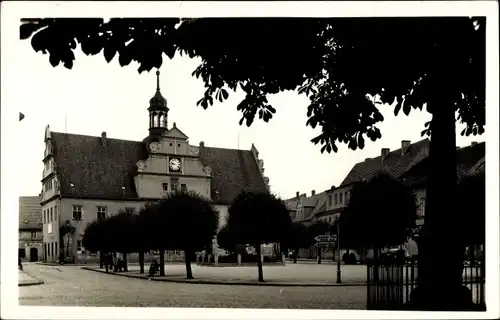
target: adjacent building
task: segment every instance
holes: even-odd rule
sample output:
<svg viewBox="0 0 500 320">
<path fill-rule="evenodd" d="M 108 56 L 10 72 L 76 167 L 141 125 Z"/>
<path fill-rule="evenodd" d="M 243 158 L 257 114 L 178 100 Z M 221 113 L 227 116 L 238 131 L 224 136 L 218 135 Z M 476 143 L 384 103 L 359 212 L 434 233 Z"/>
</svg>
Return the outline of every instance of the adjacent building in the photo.
<svg viewBox="0 0 500 320">
<path fill-rule="evenodd" d="M 42 245 L 43 241 L 42 226 L 42 218 L 40 200 L 41 200 L 40 196 L 23 196 L 19 198 L 19 233 L 18 254 L 22 261 L 28 261 L 32 262 L 41 261 L 43 257 Z"/>
<path fill-rule="evenodd" d="M 385 173 L 412 187 L 414 191 L 417 203 L 418 213 L 417 225 L 423 225 L 425 213 L 425 191 L 426 181 L 425 176 L 428 163 L 429 147 L 430 142 L 427 138 L 412 144 L 410 140 L 402 140 L 400 148 L 392 151 L 388 148 L 382 148 L 379 156 L 367 159 L 354 165 L 342 182 L 338 187 L 333 186 L 329 189 L 319 194 L 313 192 L 309 198 L 305 194 L 286 200 L 288 206 L 294 221 L 299 221 L 307 225 L 319 221 L 334 223 L 348 203 L 351 189 L 356 183 L 369 180 L 381 173 Z M 457 149 L 457 170 L 459 178 L 463 176 L 485 170 L 485 143 L 474 143 L 469 146 Z M 411 239 L 405 245 L 409 255 L 417 254 L 417 244 Z M 352 250 L 360 260 L 370 255 L 369 252 Z M 302 256 L 315 257 L 315 251 L 310 249 L 301 251 Z"/>
<path fill-rule="evenodd" d="M 150 134 L 141 141 L 132 141 L 110 138 L 104 132 L 99 136 L 92 136 L 52 132 L 48 125 L 45 131 L 44 141 L 46 146 L 43 161 L 45 165 L 43 173 L 41 206 L 43 221 L 44 253 L 48 261 L 55 261 L 58 257 L 59 250 L 64 250 L 77 261 L 84 261 L 87 254 L 82 244 L 82 237 L 87 224 L 96 219 L 115 214 L 121 209 L 128 207 L 138 209 L 147 202 L 158 201 L 169 191 L 181 189 L 193 190 L 212 200 L 220 215 L 220 227 L 226 223 L 228 206 L 238 193 L 244 190 L 262 192 L 269 191 L 269 179 L 264 176 L 263 162 L 259 157 L 259 152 L 253 144 L 250 150 L 217 148 L 205 146 L 204 142 L 192 146 L 188 136 L 174 123 L 169 127 L 167 100 L 161 95 L 159 85 L 159 72 L 157 72 L 158 82 L 156 93 L 149 102 L 147 122 Z M 77 229 L 74 233 L 63 238 L 59 236 L 59 227 L 65 223 L 69 223 Z"/>
</svg>

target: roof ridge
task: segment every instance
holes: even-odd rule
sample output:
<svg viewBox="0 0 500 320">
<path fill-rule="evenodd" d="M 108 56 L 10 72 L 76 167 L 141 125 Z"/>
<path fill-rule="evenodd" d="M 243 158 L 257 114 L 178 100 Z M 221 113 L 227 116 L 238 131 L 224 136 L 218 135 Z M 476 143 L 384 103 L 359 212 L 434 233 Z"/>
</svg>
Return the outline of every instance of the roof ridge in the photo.
<svg viewBox="0 0 500 320">
<path fill-rule="evenodd" d="M 251 150 L 240 149 L 230 148 L 216 147 L 208 146 L 204 146 L 204 148 L 212 149 L 227 150 L 236 151 L 247 152 L 251 152 Z"/>
<path fill-rule="evenodd" d="M 103 137 L 99 136 L 96 136 L 83 134 L 67 133 L 66 133 L 51 131 L 51 134 L 55 134 L 71 136 L 75 136 L 87 138 L 97 138 L 99 139 Z M 134 140 L 122 139 L 106 137 L 106 140 L 112 140 L 121 141 L 139 143 L 143 143 L 140 141 Z"/>
</svg>

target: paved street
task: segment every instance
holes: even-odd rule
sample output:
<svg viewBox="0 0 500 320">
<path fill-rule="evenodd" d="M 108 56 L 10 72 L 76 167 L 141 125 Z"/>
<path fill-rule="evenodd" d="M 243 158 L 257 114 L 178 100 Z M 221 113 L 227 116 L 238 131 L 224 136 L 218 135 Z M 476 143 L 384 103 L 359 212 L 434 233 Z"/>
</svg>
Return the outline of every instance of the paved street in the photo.
<svg viewBox="0 0 500 320">
<path fill-rule="evenodd" d="M 23 267 L 28 274 L 46 283 L 38 286 L 19 287 L 19 305 L 42 306 L 83 306 L 178 307 L 193 307 L 268 308 L 334 309 L 366 309 L 366 286 L 316 287 L 284 287 L 274 286 L 206 285 L 162 282 L 142 280 L 83 270 L 78 266 L 49 266 L 34 264 L 27 264 Z M 322 266 L 314 265 L 303 266 L 310 268 L 311 273 L 315 273 Z M 256 268 L 252 268 L 248 271 L 257 272 Z M 281 267 L 271 267 L 282 269 L 286 269 Z M 222 270 L 227 268 L 218 268 Z"/>
</svg>

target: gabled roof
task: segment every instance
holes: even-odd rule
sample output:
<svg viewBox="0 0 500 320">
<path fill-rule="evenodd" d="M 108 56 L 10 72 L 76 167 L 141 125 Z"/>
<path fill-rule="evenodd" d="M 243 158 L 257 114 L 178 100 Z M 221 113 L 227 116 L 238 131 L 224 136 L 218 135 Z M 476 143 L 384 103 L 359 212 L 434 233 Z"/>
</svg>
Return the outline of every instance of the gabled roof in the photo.
<svg viewBox="0 0 500 320">
<path fill-rule="evenodd" d="M 481 160 L 485 158 L 485 142 L 479 143 L 460 148 L 456 150 L 457 174 L 459 178 L 469 174 L 471 170 L 475 168 L 480 170 L 481 166 Z M 429 159 L 427 156 L 426 158 L 416 164 L 404 174 L 404 177 L 413 179 L 416 178 L 425 178 L 425 174 Z M 483 160 L 482 164 L 484 164 Z"/>
<path fill-rule="evenodd" d="M 215 202 L 229 204 L 242 191 L 267 192 L 267 188 L 254 156 L 251 151 L 244 150 L 204 147 L 200 147 L 200 159 L 204 165 L 208 165 L 211 169 L 212 178 L 211 185 L 211 197 Z"/>
<path fill-rule="evenodd" d="M 176 123 L 174 121 L 173 127 L 162 135 L 165 137 L 168 137 L 186 140 L 188 139 L 188 136 L 181 131 L 181 130 L 176 127 Z"/>
<path fill-rule="evenodd" d="M 102 198 L 111 199 L 135 199 L 139 200 L 133 179 L 137 172 L 136 161 L 148 159 L 148 154 L 145 143 L 141 142 L 106 138 L 106 146 L 103 146 L 101 137 L 52 132 L 53 151 L 57 175 L 60 182 L 61 195 L 68 197 Z M 200 158 L 203 163 L 210 166 L 212 170 L 211 195 L 214 202 L 227 204 L 231 202 L 237 194 L 243 190 L 266 192 L 267 189 L 252 152 L 241 150 L 200 147 Z"/>
<path fill-rule="evenodd" d="M 470 175 L 480 173 L 482 172 L 483 174 L 485 171 L 485 156 L 484 156 L 470 169 L 469 174 Z"/>
<path fill-rule="evenodd" d="M 380 156 L 357 163 L 351 170 L 341 184 L 341 186 L 347 185 L 361 181 L 365 179 L 369 180 L 379 173 L 383 172 L 387 173 L 393 177 L 398 178 L 402 175 L 412 166 L 428 156 L 429 144 L 429 139 L 425 139 L 410 145 L 403 155 L 401 151 L 401 148 L 393 151 L 382 161 Z"/>
<path fill-rule="evenodd" d="M 19 199 L 19 230 L 42 230 L 42 212 L 40 203 L 42 199 L 38 196 L 20 196 Z"/>
<path fill-rule="evenodd" d="M 140 142 L 106 138 L 106 146 L 103 146 L 101 137 L 83 135 L 52 132 L 53 151 L 57 175 L 60 183 L 61 196 L 94 198 L 125 199 L 131 199 L 138 198 L 133 178 L 137 172 L 136 161 L 147 159 L 148 155 L 144 144 Z"/>
</svg>

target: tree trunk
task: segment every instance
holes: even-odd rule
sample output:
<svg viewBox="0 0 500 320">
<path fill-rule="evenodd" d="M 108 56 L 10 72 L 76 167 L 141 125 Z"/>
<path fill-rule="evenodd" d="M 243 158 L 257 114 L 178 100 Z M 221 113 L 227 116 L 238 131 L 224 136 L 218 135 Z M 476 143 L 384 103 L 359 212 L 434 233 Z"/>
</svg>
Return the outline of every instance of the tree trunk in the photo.
<svg viewBox="0 0 500 320">
<path fill-rule="evenodd" d="M 99 252 L 99 261 L 100 269 L 102 269 L 104 265 L 104 253 L 101 249 Z"/>
<path fill-rule="evenodd" d="M 185 257 L 184 257 L 186 269 L 186 278 L 189 279 L 194 279 L 193 274 L 192 276 L 191 260 L 192 252 L 188 250 L 185 250 L 184 253 Z"/>
<path fill-rule="evenodd" d="M 297 262 L 298 255 L 299 253 L 299 249 L 295 249 L 294 253 L 293 262 L 295 265 Z"/>
<path fill-rule="evenodd" d="M 457 235 L 463 222 L 456 219 L 455 204 L 455 196 L 457 183 L 456 150 L 455 109 L 454 105 L 449 103 L 454 99 L 443 99 L 447 92 L 429 93 L 433 100 L 428 102 L 428 110 L 432 113 L 431 128 L 431 140 L 429 152 L 429 165 L 427 173 L 426 203 L 424 224 L 419 235 L 419 286 L 411 293 L 411 304 L 420 310 L 462 310 L 471 308 L 472 300 L 471 291 L 462 285 L 462 271 L 465 246 L 457 241 Z M 435 83 L 436 87 L 443 91 L 442 86 Z"/>
<path fill-rule="evenodd" d="M 262 259 L 261 252 L 261 245 L 259 244 L 257 245 L 256 246 L 256 252 L 258 259 L 257 258 L 258 274 L 258 281 L 260 282 L 264 282 L 263 273 Z"/>
<path fill-rule="evenodd" d="M 322 260 L 322 254 L 321 249 L 318 245 L 317 250 L 318 265 L 319 264 L 321 264 Z"/>
<path fill-rule="evenodd" d="M 144 253 L 145 252 L 141 251 L 139 253 L 139 260 L 140 270 L 140 274 L 144 274 Z"/>
<path fill-rule="evenodd" d="M 127 253 L 123 253 L 124 267 L 124 271 L 127 272 L 128 270 L 127 255 Z"/>
<path fill-rule="evenodd" d="M 165 249 L 160 249 L 160 258 L 159 256 L 160 263 L 159 261 L 160 267 L 160 276 L 165 276 L 165 256 L 164 258 Z"/>
<path fill-rule="evenodd" d="M 377 248 L 373 248 L 373 261 L 375 262 L 374 265 L 374 279 L 377 284 L 379 280 L 379 266 L 381 265 L 379 257 L 379 249 Z"/>
<path fill-rule="evenodd" d="M 70 234 L 67 235 L 66 251 L 66 257 L 69 257 L 69 246 Z"/>
</svg>

